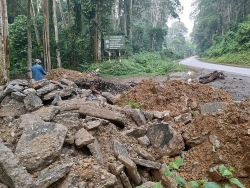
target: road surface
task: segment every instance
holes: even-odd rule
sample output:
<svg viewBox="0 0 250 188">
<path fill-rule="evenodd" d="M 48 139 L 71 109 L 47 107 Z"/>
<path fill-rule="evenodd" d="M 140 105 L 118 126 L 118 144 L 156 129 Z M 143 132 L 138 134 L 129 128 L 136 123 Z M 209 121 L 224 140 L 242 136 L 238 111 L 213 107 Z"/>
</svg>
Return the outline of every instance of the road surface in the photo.
<svg viewBox="0 0 250 188">
<path fill-rule="evenodd" d="M 230 73 L 243 75 L 246 76 L 250 76 L 250 69 L 248 68 L 243 68 L 230 66 L 215 64 L 203 62 L 198 60 L 194 57 L 190 57 L 180 62 L 181 64 L 193 67 L 208 69 L 221 71 Z"/>
</svg>

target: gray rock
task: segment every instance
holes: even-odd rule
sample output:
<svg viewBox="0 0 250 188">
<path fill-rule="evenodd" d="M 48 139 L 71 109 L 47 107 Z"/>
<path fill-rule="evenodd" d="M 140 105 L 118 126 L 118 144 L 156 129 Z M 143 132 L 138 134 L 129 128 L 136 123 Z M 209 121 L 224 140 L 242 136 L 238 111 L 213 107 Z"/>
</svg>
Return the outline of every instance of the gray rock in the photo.
<svg viewBox="0 0 250 188">
<path fill-rule="evenodd" d="M 2 106 L 2 108 L 0 110 L 0 117 L 12 116 L 13 117 L 18 117 L 26 113 L 26 110 L 23 102 L 20 102 L 16 100 L 12 99 L 11 99 L 8 104 Z"/>
<path fill-rule="evenodd" d="M 24 100 L 24 104 L 27 110 L 30 111 L 34 111 L 38 109 L 43 106 L 43 102 L 42 101 L 36 94 L 32 93 L 31 93 L 25 97 Z"/>
<path fill-rule="evenodd" d="M 155 161 L 155 158 L 149 153 L 143 149 L 139 147 L 137 147 L 136 151 L 139 155 L 148 160 Z"/>
<path fill-rule="evenodd" d="M 51 167 L 51 166 L 43 170 L 42 171 L 38 176 L 36 184 L 37 186 L 37 188 L 47 188 L 47 187 L 63 177 L 70 171 L 70 169 L 73 165 L 73 163 L 63 163 L 61 164 L 56 164 Z"/>
<path fill-rule="evenodd" d="M 147 146 L 150 145 L 150 141 L 148 137 L 145 135 L 145 136 L 138 138 L 138 140 L 139 144 L 143 146 Z"/>
<path fill-rule="evenodd" d="M 101 120 L 94 120 L 96 121 L 92 121 L 86 122 L 84 126 L 86 130 L 90 130 L 98 127 L 101 125 L 102 125 L 102 124 Z"/>
<path fill-rule="evenodd" d="M 102 96 L 105 97 L 110 104 L 114 104 L 115 100 L 115 96 L 112 94 L 108 92 L 102 92 Z"/>
<path fill-rule="evenodd" d="M 8 84 L 4 91 L 7 95 L 8 94 L 12 92 L 21 92 L 22 90 L 22 88 L 18 85 L 16 85 Z"/>
<path fill-rule="evenodd" d="M 161 163 L 157 162 L 155 162 L 147 160 L 136 158 L 131 158 L 132 161 L 137 164 L 142 166 L 154 169 L 160 169 L 161 165 Z"/>
<path fill-rule="evenodd" d="M 29 85 L 29 83 L 27 80 L 17 79 L 16 79 L 11 81 L 10 80 L 9 84 L 14 85 L 27 86 Z"/>
<path fill-rule="evenodd" d="M 8 188 L 8 186 L 4 184 L 0 183 L 0 188 Z"/>
<path fill-rule="evenodd" d="M 126 148 L 126 146 L 117 141 L 114 141 L 114 154 L 117 156 L 121 155 L 127 157 L 129 157 L 129 154 Z"/>
<path fill-rule="evenodd" d="M 116 162 L 114 163 L 110 163 L 109 165 L 109 169 L 112 174 L 117 175 L 118 175 L 124 170 L 125 166 L 123 164 L 119 164 Z"/>
<path fill-rule="evenodd" d="M 107 188 L 114 187 L 115 183 L 116 185 L 117 180 L 116 176 L 110 173 L 105 170 L 101 169 L 100 172 L 102 174 L 101 179 L 101 181 L 97 183 L 100 184 L 95 186 L 97 188 Z"/>
<path fill-rule="evenodd" d="M 65 97 L 71 96 L 73 91 L 73 88 L 69 87 L 67 87 L 61 90 L 58 90 L 52 91 L 49 93 L 43 96 L 42 99 L 44 101 L 54 99 L 56 96 Z"/>
<path fill-rule="evenodd" d="M 22 102 L 26 96 L 26 95 L 20 92 L 12 92 L 11 95 L 12 98 L 18 101 Z"/>
<path fill-rule="evenodd" d="M 62 84 L 69 86 L 73 88 L 78 88 L 78 86 L 72 81 L 68 80 L 64 78 L 63 78 L 60 80 Z"/>
<path fill-rule="evenodd" d="M 0 91 L 0 102 L 4 101 L 3 100 L 7 95 L 8 94 L 3 91 Z"/>
<path fill-rule="evenodd" d="M 37 95 L 40 97 L 43 95 L 55 90 L 58 89 L 57 85 L 51 83 L 37 90 Z"/>
<path fill-rule="evenodd" d="M 136 123 L 139 127 L 140 126 L 146 124 L 146 119 L 143 113 L 140 109 L 130 109 L 129 111 L 130 115 Z"/>
<path fill-rule="evenodd" d="M 92 94 L 92 90 L 88 89 L 83 89 L 79 91 L 81 99 L 82 98 L 87 97 Z"/>
<path fill-rule="evenodd" d="M 125 166 L 126 167 L 129 178 L 131 178 L 134 182 L 136 185 L 140 185 L 142 180 L 141 179 L 141 178 L 137 170 L 137 166 L 136 165 L 130 158 L 120 155 L 118 156 L 118 160 L 122 162 Z"/>
<path fill-rule="evenodd" d="M 226 106 L 226 103 L 222 102 L 217 102 L 213 103 L 207 103 L 200 107 L 201 113 L 202 114 L 207 114 L 209 113 L 213 115 L 217 113 L 220 110 L 224 110 Z"/>
<path fill-rule="evenodd" d="M 154 124 L 149 126 L 147 131 L 147 135 L 153 147 L 159 152 L 163 155 L 172 155 L 179 154 L 185 147 L 182 136 L 175 131 L 169 124 L 161 123 L 159 124 Z"/>
<path fill-rule="evenodd" d="M 57 188 L 75 188 L 77 187 L 77 183 L 79 178 L 79 176 L 75 174 L 70 172 L 62 182 L 58 185 L 57 184 Z"/>
<path fill-rule="evenodd" d="M 86 105 L 86 101 L 85 101 L 81 99 L 72 99 L 70 100 L 65 100 L 59 101 L 58 100 L 57 105 L 60 109 L 60 112 L 75 110 L 79 110 L 80 106 L 85 105 Z"/>
<path fill-rule="evenodd" d="M 136 129 L 129 130 L 125 132 L 124 132 L 126 136 L 130 136 L 136 138 L 137 138 L 145 136 L 146 132 L 147 132 L 146 128 L 134 128 Z"/>
<path fill-rule="evenodd" d="M 34 188 L 34 183 L 35 183 L 31 176 L 27 172 L 23 166 L 22 166 L 17 157 L 13 154 L 11 150 L 4 145 L 1 138 L 0 139 L 0 173 L 0 181 L 7 185 L 11 188 L 21 187 L 30 188 Z"/>
<path fill-rule="evenodd" d="M 64 112 L 60 114 L 58 114 L 56 115 L 53 120 L 54 121 L 60 124 L 62 124 L 68 128 L 68 129 L 79 128 L 81 123 L 82 123 L 82 120 L 79 119 L 80 117 L 78 113 L 68 112 Z M 83 128 L 82 126 L 81 128 Z"/>
<path fill-rule="evenodd" d="M 29 88 L 27 89 L 26 89 L 22 92 L 26 95 L 28 95 L 32 93 L 36 94 L 36 90 L 33 88 Z"/>
<path fill-rule="evenodd" d="M 35 81 L 32 79 L 31 79 L 29 84 L 32 88 L 37 89 L 41 88 L 49 84 L 50 82 L 46 79 L 41 80 L 37 81 Z"/>
<path fill-rule="evenodd" d="M 48 107 L 43 107 L 39 109 L 36 111 L 32 112 L 32 114 L 35 114 L 41 117 L 43 119 L 41 120 L 47 121 L 51 121 L 59 111 L 59 108 L 54 106 L 50 106 Z"/>
<path fill-rule="evenodd" d="M 186 124 L 192 120 L 192 114 L 190 113 L 184 113 L 186 114 L 182 114 L 178 116 L 174 117 L 175 122 L 177 123 L 181 123 Z"/>
<path fill-rule="evenodd" d="M 169 117 L 170 111 L 165 111 L 161 112 L 157 111 L 152 111 L 154 112 L 153 116 L 154 114 L 154 118 L 163 119 L 165 117 Z"/>
<path fill-rule="evenodd" d="M 86 115 L 95 117 L 108 120 L 119 127 L 124 128 L 125 124 L 124 120 L 125 118 L 120 113 L 116 112 L 103 108 L 99 108 L 91 106 L 85 105 L 84 105 L 80 107 L 79 112 L 82 116 L 83 115 L 87 116 Z"/>
<path fill-rule="evenodd" d="M 75 143 L 78 148 L 85 146 L 94 142 L 94 137 L 83 128 L 81 129 L 76 133 L 74 139 L 75 137 Z"/>
<path fill-rule="evenodd" d="M 41 117 L 35 114 L 23 114 L 25 115 L 21 115 L 20 118 L 21 122 L 20 120 L 19 128 L 25 128 L 27 126 L 32 125 L 36 123 L 44 123 L 44 122 L 41 118 Z"/>
<path fill-rule="evenodd" d="M 91 153 L 96 159 L 100 164 L 104 164 L 104 161 L 102 153 L 97 139 L 95 137 L 94 141 L 95 142 L 88 145 L 87 146 L 89 149 Z"/>
<path fill-rule="evenodd" d="M 214 166 L 216 167 L 209 168 L 209 170 L 207 172 L 209 176 L 213 181 L 217 182 L 223 180 L 224 178 L 219 172 L 218 166 Z"/>
<path fill-rule="evenodd" d="M 62 97 L 58 95 L 56 96 L 55 97 L 51 103 L 51 105 L 56 105 L 59 101 L 63 100 L 60 98 Z"/>
<path fill-rule="evenodd" d="M 133 188 L 129 180 L 129 179 L 125 173 L 126 172 L 121 172 L 120 177 L 121 180 L 124 187 L 125 188 Z"/>
<path fill-rule="evenodd" d="M 220 148 L 220 141 L 216 138 L 218 137 L 214 135 L 210 135 L 209 138 L 210 143 L 217 148 Z"/>
<path fill-rule="evenodd" d="M 147 121 L 149 121 L 153 120 L 154 116 L 154 112 L 152 111 L 143 111 L 145 117 Z"/>
<path fill-rule="evenodd" d="M 27 169 L 28 171 L 33 172 L 42 169 L 50 164 L 58 158 L 60 154 L 63 145 L 67 130 L 65 126 L 59 124 L 42 122 L 35 122 L 26 126 L 20 139 L 17 145 L 15 153 L 20 159 L 23 164 Z"/>
</svg>

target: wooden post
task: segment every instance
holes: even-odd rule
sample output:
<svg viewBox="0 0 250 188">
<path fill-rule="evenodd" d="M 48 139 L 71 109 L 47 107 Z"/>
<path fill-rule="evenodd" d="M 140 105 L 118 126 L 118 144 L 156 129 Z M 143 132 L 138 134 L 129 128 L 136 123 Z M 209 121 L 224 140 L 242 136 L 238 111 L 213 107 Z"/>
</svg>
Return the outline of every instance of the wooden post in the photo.
<svg viewBox="0 0 250 188">
<path fill-rule="evenodd" d="M 118 51 L 119 53 L 118 59 L 120 64 L 122 64 L 121 58 L 121 54 L 120 50 Z"/>
<path fill-rule="evenodd" d="M 111 53 L 109 49 L 108 54 L 109 52 L 109 65 L 110 63 Z"/>
</svg>

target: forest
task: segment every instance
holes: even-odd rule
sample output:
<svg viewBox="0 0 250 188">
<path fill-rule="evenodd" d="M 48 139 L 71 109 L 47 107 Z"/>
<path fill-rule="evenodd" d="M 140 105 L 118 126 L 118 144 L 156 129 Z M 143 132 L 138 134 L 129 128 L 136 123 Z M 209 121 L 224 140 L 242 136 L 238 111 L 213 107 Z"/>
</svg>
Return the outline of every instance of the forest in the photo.
<svg viewBox="0 0 250 188">
<path fill-rule="evenodd" d="M 193 11 L 191 16 L 194 20 L 194 26 L 193 31 L 191 34 L 191 38 L 192 42 L 196 45 L 196 51 L 198 55 L 212 62 L 215 62 L 231 64 L 237 64 L 243 66 L 250 66 L 250 57 L 249 53 L 250 41 L 250 0 L 194 0 L 193 3 Z"/>
<path fill-rule="evenodd" d="M 3 0 L 0 10 L 2 22 L 0 33 L 2 37 L 2 41 L 0 50 L 2 59 L 0 63 L 1 81 L 8 74 L 12 75 L 17 74 L 31 74 L 29 71 L 36 58 L 41 59 L 46 71 L 59 67 L 82 71 L 87 71 L 102 65 L 102 73 L 108 75 L 110 65 L 104 64 L 109 62 L 109 56 L 114 65 L 115 75 L 126 74 L 131 71 L 131 67 L 135 68 L 134 72 L 140 72 L 151 73 L 160 66 L 158 73 L 162 73 L 169 70 L 173 61 L 194 55 L 198 55 L 205 60 L 214 62 L 238 64 L 249 66 L 250 58 L 248 54 L 250 43 L 250 0 L 192 0 L 193 10 L 190 17 L 194 22 L 194 28 L 189 37 L 185 24 L 178 20 L 168 27 L 169 19 L 178 18 L 184 8 L 178 0 L 49 0 Z M 108 50 L 104 48 L 104 40 L 105 36 L 125 36 L 125 48 L 120 51 L 116 50 Z M 117 67 L 121 55 L 125 67 Z"/>
</svg>

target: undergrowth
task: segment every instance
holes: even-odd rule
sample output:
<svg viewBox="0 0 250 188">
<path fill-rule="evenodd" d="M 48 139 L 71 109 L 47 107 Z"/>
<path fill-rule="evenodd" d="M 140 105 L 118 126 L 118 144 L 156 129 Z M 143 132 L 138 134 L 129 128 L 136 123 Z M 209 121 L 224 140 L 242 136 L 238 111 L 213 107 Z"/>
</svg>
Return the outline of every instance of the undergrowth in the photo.
<svg viewBox="0 0 250 188">
<path fill-rule="evenodd" d="M 246 51 L 243 51 L 239 52 L 235 52 L 224 54 L 220 56 L 216 57 L 210 57 L 212 58 L 207 57 L 207 58 L 200 59 L 206 61 L 211 62 L 223 64 L 233 65 L 245 67 L 250 67 L 250 53 Z"/>
<path fill-rule="evenodd" d="M 170 162 L 167 166 L 165 170 L 165 175 L 170 177 L 174 179 L 178 186 L 178 188 L 233 188 L 227 184 L 233 184 L 241 188 L 245 188 L 245 187 L 238 179 L 233 177 L 234 169 L 234 168 L 230 166 L 228 169 L 225 165 L 219 165 L 219 171 L 220 175 L 224 178 L 223 185 L 222 187 L 215 182 L 210 182 L 203 180 L 191 181 L 187 182 L 184 178 L 180 177 L 177 172 L 182 164 L 183 164 L 184 160 L 183 158 L 180 158 L 173 162 Z M 152 186 L 154 187 L 152 188 L 161 188 L 162 186 L 161 181 Z M 138 186 L 135 188 L 146 188 L 143 186 Z"/>
<path fill-rule="evenodd" d="M 124 59 L 120 64 L 117 60 L 113 60 L 110 62 L 106 61 L 102 63 L 94 64 L 93 64 L 88 68 L 87 72 L 94 70 L 99 69 L 99 75 L 106 77 L 121 77 L 142 76 L 151 76 L 162 75 L 166 74 L 170 72 L 180 71 L 186 69 L 186 66 L 182 65 L 179 65 L 177 61 L 171 60 L 172 59 L 163 58 L 161 54 L 157 52 L 153 52 L 151 53 L 146 53 L 136 54 L 129 58 L 130 59 Z"/>
</svg>

